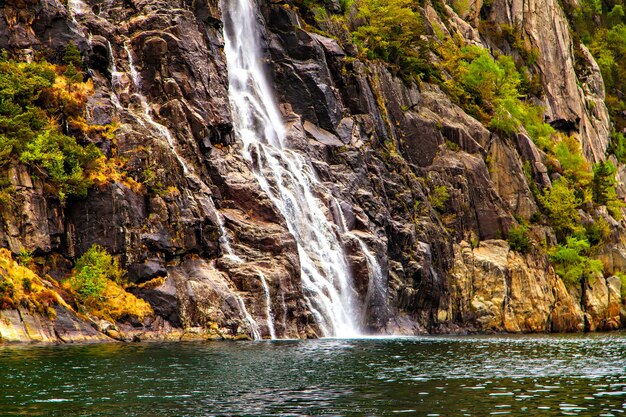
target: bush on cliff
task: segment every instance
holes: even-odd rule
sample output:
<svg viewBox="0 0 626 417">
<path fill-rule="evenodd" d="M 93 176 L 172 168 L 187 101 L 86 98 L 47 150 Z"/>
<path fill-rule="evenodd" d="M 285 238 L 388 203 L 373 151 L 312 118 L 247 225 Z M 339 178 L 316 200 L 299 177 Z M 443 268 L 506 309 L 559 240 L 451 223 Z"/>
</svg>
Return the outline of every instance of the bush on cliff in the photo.
<svg viewBox="0 0 626 417">
<path fill-rule="evenodd" d="M 98 245 L 94 245 L 77 260 L 74 270 L 74 275 L 68 280 L 69 288 L 76 293 L 79 302 L 92 314 L 102 319 L 116 321 L 132 316 L 141 320 L 145 317 L 152 314 L 152 310 L 149 304 L 124 290 L 124 283 L 125 272 L 120 266 L 117 260 L 110 255 L 104 248 Z"/>
<path fill-rule="evenodd" d="M 551 225 L 554 229 L 560 241 L 564 241 L 569 236 L 581 230 L 580 221 L 580 216 L 578 212 L 578 208 L 582 202 L 576 195 L 565 178 L 561 178 L 553 182 L 552 189 L 547 189 L 540 197 L 540 202 L 547 213 Z"/>
<path fill-rule="evenodd" d="M 11 161 L 19 161 L 28 165 L 35 175 L 45 180 L 58 194 L 63 199 L 69 196 L 84 197 L 91 184 L 87 174 L 101 154 L 94 145 L 80 143 L 75 136 L 85 136 L 88 132 L 81 128 L 87 126 L 84 117 L 86 98 L 94 91 L 91 82 L 82 83 L 82 74 L 77 72 L 71 80 L 60 74 L 68 70 L 63 66 L 56 66 L 44 61 L 28 63 L 10 60 L 5 53 L 0 56 L 0 171 L 5 170 Z"/>
<path fill-rule="evenodd" d="M 118 261 L 111 256 L 105 249 L 98 245 L 94 245 L 78 259 L 75 266 L 76 273 L 70 280 L 71 286 L 83 299 L 100 298 L 106 287 L 107 279 L 121 284 L 125 272 L 120 267 Z"/>
<path fill-rule="evenodd" d="M 511 228 L 508 233 L 507 240 L 512 250 L 524 254 L 528 253 L 532 248 L 532 242 L 529 236 L 528 231 L 528 227 L 521 225 L 520 226 Z"/>
<path fill-rule="evenodd" d="M 516 133 L 524 127 L 535 143 L 546 150 L 553 146 L 551 138 L 555 131 L 552 127 L 544 122 L 542 108 L 523 100 L 520 90 L 523 78 L 512 58 L 503 54 L 496 58 L 491 56 L 488 50 L 480 47 L 463 45 L 461 41 L 449 39 L 436 51 L 441 57 L 440 68 L 443 73 L 451 76 L 441 84 L 448 94 L 467 112 L 475 117 L 491 129 L 509 135 Z"/>
<path fill-rule="evenodd" d="M 590 258 L 590 244 L 585 238 L 569 237 L 565 244 L 558 246 L 552 250 L 550 258 L 555 268 L 555 272 L 561 277 L 566 284 L 574 286 L 580 284 L 583 279 L 591 282 L 597 276 L 603 272 L 603 265 L 601 261 Z"/>
<path fill-rule="evenodd" d="M 6 249 L 0 249 L 0 310 L 20 308 L 28 309 L 28 311 L 52 318 L 56 317 L 55 305 L 62 305 L 67 306 L 61 297 L 42 282 L 41 278 L 32 270 L 24 265 L 20 265 L 13 257 L 10 251 Z"/>
<path fill-rule="evenodd" d="M 357 11 L 355 17 L 351 23 L 353 39 L 363 53 L 370 59 L 381 59 L 398 67 L 405 74 L 411 73 L 417 75 L 421 73 L 424 66 L 424 61 L 419 52 L 422 43 L 423 25 L 417 2 L 410 0 L 356 0 L 350 7 Z"/>
<path fill-rule="evenodd" d="M 626 19 L 623 0 L 604 2 L 597 0 L 582 0 L 576 4 L 567 2 L 562 3 L 573 28 L 572 32 L 575 47 L 574 52 L 580 63 L 587 62 L 582 51 L 577 45 L 581 42 L 588 47 L 595 59 L 601 71 L 604 80 L 606 92 L 606 103 L 618 131 L 622 131 L 626 126 L 626 115 L 622 112 L 626 111 L 626 101 L 623 93 L 626 89 L 626 67 L 623 63 L 626 53 Z M 584 76 L 588 69 L 579 67 L 578 71 Z"/>
</svg>

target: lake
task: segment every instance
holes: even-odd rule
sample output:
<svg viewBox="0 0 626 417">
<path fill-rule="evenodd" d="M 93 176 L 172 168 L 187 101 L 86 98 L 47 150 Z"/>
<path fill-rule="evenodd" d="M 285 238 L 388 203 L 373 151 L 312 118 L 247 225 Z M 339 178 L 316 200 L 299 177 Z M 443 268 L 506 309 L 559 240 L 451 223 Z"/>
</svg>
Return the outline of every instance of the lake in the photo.
<svg viewBox="0 0 626 417">
<path fill-rule="evenodd" d="M 114 344 L 46 347 L 0 346 L 0 416 L 242 416 L 479 416 L 497 415 L 552 416 L 572 415 L 587 416 L 621 416 L 626 412 L 626 333 L 587 335 L 444 337 L 393 338 L 345 340 L 331 339 L 307 341 Z"/>
</svg>

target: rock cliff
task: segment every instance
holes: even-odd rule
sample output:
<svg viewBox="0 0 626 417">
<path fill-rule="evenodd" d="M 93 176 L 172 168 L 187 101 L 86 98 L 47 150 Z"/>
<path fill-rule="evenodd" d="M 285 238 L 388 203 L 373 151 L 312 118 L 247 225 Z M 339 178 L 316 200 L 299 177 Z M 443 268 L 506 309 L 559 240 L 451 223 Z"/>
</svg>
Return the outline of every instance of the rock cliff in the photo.
<svg viewBox="0 0 626 417">
<path fill-rule="evenodd" d="M 16 161 L 8 176 L 18 195 L 16 206 L 1 213 L 0 245 L 18 255 L 23 249 L 36 256 L 39 272 L 62 280 L 75 259 L 95 244 L 102 245 L 124 265 L 134 293 L 152 304 L 156 317 L 141 323 L 118 325 L 127 338 L 176 337 L 213 338 L 262 337 L 299 338 L 323 336 L 302 284 L 298 246 L 283 217 L 258 182 L 234 132 L 230 105 L 221 8 L 218 0 L 126 1 L 72 0 L 6 0 L 0 8 L 0 47 L 26 60 L 43 50 L 51 60 L 59 59 L 70 40 L 79 46 L 95 90 L 86 107 L 90 124 L 118 124 L 114 138 L 89 138 L 107 155 L 123 160 L 125 173 L 143 185 L 139 190 L 117 180 L 91 189 L 87 198 L 62 201 L 47 192 L 42 180 Z M 555 233 L 545 221 L 532 223 L 531 234 L 537 243 L 526 255 L 515 252 L 504 239 L 512 227 L 541 213 L 532 188 L 550 188 L 549 158 L 523 131 L 513 137 L 495 134 L 457 105 L 437 83 L 406 82 L 382 62 L 363 60 L 352 44 L 332 37 L 311 16 L 311 11 L 289 1 L 258 0 L 258 12 L 265 65 L 284 119 L 289 146 L 310 161 L 320 184 L 314 190 L 345 249 L 366 333 L 409 334 L 452 332 L 526 332 L 608 330 L 620 328 L 626 317 L 620 279 L 612 276 L 626 264 L 624 224 L 610 218 L 612 238 L 601 250 L 606 275 L 571 286 L 557 276 L 541 243 L 555 245 Z M 586 54 L 584 77 L 576 72 L 569 24 L 558 2 L 551 0 L 497 0 L 486 6 L 476 1 L 462 14 L 445 5 L 443 17 L 427 0 L 420 9 L 429 30 L 424 36 L 438 43 L 446 32 L 496 53 L 519 54 L 519 50 L 487 30 L 479 30 L 480 22 L 518 27 L 523 44 L 539 53 L 532 70 L 541 77 L 541 93 L 538 98 L 552 127 L 578 139 L 589 162 L 605 161 L 611 128 L 601 74 L 591 54 Z M 86 340 L 93 336 L 63 338 L 58 332 L 23 330 L 32 327 L 49 328 L 48 320 L 21 308 L 0 311 L 0 340 Z M 89 330 L 89 319 L 68 311 L 58 312 L 56 320 L 72 320 Z M 382 270 L 382 286 L 373 287 L 374 263 Z M 332 0 L 325 5 L 329 14 L 340 10 Z M 435 198 L 445 188 L 446 198 Z"/>
</svg>

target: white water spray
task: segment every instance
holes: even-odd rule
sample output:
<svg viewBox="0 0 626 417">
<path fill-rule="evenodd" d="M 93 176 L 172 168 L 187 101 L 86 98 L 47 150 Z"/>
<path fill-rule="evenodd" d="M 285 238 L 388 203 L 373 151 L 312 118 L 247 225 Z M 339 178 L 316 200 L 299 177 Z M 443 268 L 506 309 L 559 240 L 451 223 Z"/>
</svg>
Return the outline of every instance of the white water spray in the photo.
<svg viewBox="0 0 626 417">
<path fill-rule="evenodd" d="M 267 323 L 271 339 L 273 340 L 277 339 L 275 330 L 274 321 L 271 305 L 271 296 L 269 288 L 264 274 L 259 270 L 257 270 L 264 292 L 266 305 L 266 309 Z"/>
<path fill-rule="evenodd" d="M 120 82 L 122 75 L 118 70 L 116 62 L 116 58 L 114 53 L 113 48 L 109 40 L 107 40 L 107 44 L 109 55 L 109 71 L 111 74 L 111 82 L 112 86 L 111 91 L 111 100 L 118 112 L 125 110 L 121 104 L 117 91 L 121 82 Z"/>
<path fill-rule="evenodd" d="M 75 27 L 80 26 L 76 18 L 77 16 L 81 16 L 90 12 L 91 10 L 88 5 L 86 5 L 83 1 L 79 0 L 67 0 L 67 8 L 70 19 L 74 23 Z"/>
<path fill-rule="evenodd" d="M 343 248 L 331 222 L 327 220 L 322 203 L 314 196 L 313 188 L 323 189 L 312 167 L 300 154 L 286 148 L 286 137 L 284 125 L 263 70 L 259 44 L 259 31 L 254 0 L 223 0 L 222 7 L 224 16 L 225 50 L 228 63 L 230 98 L 236 133 L 244 146 L 244 155 L 253 165 L 255 174 L 262 188 L 285 219 L 290 231 L 297 241 L 301 267 L 302 284 L 306 300 L 321 329 L 325 336 L 352 337 L 360 334 L 359 311 L 356 305 L 351 275 Z"/>
<path fill-rule="evenodd" d="M 149 127 L 156 131 L 161 138 L 165 139 L 166 142 L 182 167 L 185 175 L 189 176 L 191 171 L 186 161 L 180 154 L 177 149 L 175 141 L 171 133 L 167 127 L 155 121 L 151 114 L 151 109 L 147 99 L 143 93 L 141 88 L 142 84 L 140 75 L 136 68 L 132 54 L 127 44 L 125 44 L 124 48 L 126 52 L 128 60 L 130 74 L 134 85 L 135 94 L 139 99 L 143 114 L 139 120 L 147 123 Z"/>
<path fill-rule="evenodd" d="M 367 318 L 367 308 L 375 297 L 379 297 L 384 304 L 387 298 L 387 288 L 383 271 L 377 258 L 369 249 L 367 245 L 362 238 L 353 233 L 348 230 L 346 220 L 341 206 L 335 197 L 331 197 L 338 217 L 338 225 L 342 233 L 346 233 L 357 241 L 366 260 L 368 267 L 368 287 L 364 303 L 364 308 L 362 312 L 362 322 L 366 322 Z"/>
<path fill-rule="evenodd" d="M 382 302 L 384 303 L 387 297 L 387 291 L 382 270 L 379 263 L 374 254 L 372 254 L 363 240 L 357 237 L 361 250 L 365 256 L 368 266 L 369 275 L 368 284 L 368 288 L 364 304 L 366 308 L 363 311 L 363 315 L 362 319 L 364 323 L 367 318 L 367 308 L 376 296 L 382 297 Z"/>
<path fill-rule="evenodd" d="M 242 298 L 236 294 L 236 298 L 242 315 L 248 323 L 251 332 L 254 340 L 261 340 L 261 333 L 258 326 L 256 322 L 249 313 Z"/>
</svg>

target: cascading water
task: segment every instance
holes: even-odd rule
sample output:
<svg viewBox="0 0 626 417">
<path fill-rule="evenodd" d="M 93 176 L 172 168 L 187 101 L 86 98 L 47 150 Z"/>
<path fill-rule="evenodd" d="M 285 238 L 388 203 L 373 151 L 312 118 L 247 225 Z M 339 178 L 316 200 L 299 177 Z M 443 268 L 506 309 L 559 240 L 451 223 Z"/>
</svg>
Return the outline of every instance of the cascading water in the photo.
<svg viewBox="0 0 626 417">
<path fill-rule="evenodd" d="M 272 310 L 271 305 L 271 297 L 269 288 L 267 284 L 267 281 L 264 274 L 259 270 L 257 270 L 260 279 L 263 287 L 265 298 L 266 305 L 266 309 L 267 323 L 271 339 L 273 340 L 277 338 L 276 335 Z"/>
<path fill-rule="evenodd" d="M 234 253 L 229 242 L 222 215 L 217 209 L 212 199 L 210 190 L 178 151 L 175 139 L 168 128 L 154 120 L 148 99 L 142 92 L 141 77 L 134 63 L 129 40 L 124 43 L 124 47 L 128 63 L 128 70 L 132 83 L 134 94 L 139 100 L 141 107 L 141 112 L 134 112 L 132 108 L 123 106 L 120 100 L 119 89 L 123 88 L 122 77 L 123 73 L 119 71 L 116 57 L 111 43 L 107 39 L 107 44 L 109 55 L 109 71 L 111 75 L 111 101 L 118 112 L 127 112 L 143 127 L 157 134 L 157 136 L 164 140 L 180 164 L 187 179 L 193 182 L 194 186 L 199 187 L 203 195 L 196 199 L 205 212 L 215 214 L 217 225 L 220 231 L 220 245 L 225 255 L 231 257 L 237 261 L 241 261 Z M 77 19 L 93 12 L 90 7 L 81 0 L 67 0 L 68 14 L 77 28 L 81 25 Z M 241 317 L 247 324 L 253 338 L 258 341 L 262 336 L 257 323 L 249 313 L 241 296 L 235 293 L 236 299 Z M 273 323 L 267 324 L 274 339 Z M 92 39 L 89 32 L 87 38 Z M 210 268 L 214 268 L 214 264 L 210 264 Z"/>
<path fill-rule="evenodd" d="M 333 196 L 332 202 L 338 215 L 338 225 L 341 232 L 347 234 L 358 242 L 360 248 L 365 257 L 368 267 L 369 276 L 367 293 L 364 302 L 364 307 L 362 313 L 362 322 L 366 322 L 367 318 L 368 308 L 374 299 L 382 304 L 386 307 L 387 293 L 387 288 L 385 284 L 385 279 L 382 268 L 375 255 L 369 249 L 364 241 L 354 233 L 350 232 L 347 227 L 345 217 L 338 201 Z"/>
<path fill-rule="evenodd" d="M 285 146 L 285 130 L 281 116 L 262 68 L 259 43 L 259 31 L 254 0 L 222 0 L 222 8 L 224 19 L 225 51 L 228 63 L 230 98 L 236 133 L 243 144 L 244 155 L 252 164 L 258 181 L 275 206 L 285 218 L 290 231 L 297 241 L 301 267 L 301 277 L 305 298 L 321 329 L 325 336 L 351 337 L 360 334 L 359 310 L 345 253 L 335 229 L 325 216 L 322 204 L 314 195 L 313 188 L 323 189 L 311 166 L 301 155 Z"/>
<path fill-rule="evenodd" d="M 68 13 L 70 18 L 75 27 L 80 26 L 75 16 L 80 16 L 86 14 L 90 11 L 89 7 L 81 0 L 67 0 Z"/>
<path fill-rule="evenodd" d="M 225 255 L 230 257 L 236 261 L 241 262 L 241 259 L 235 254 L 230 244 L 221 213 L 219 213 L 210 195 L 211 194 L 206 185 L 195 173 L 193 167 L 189 166 L 183 157 L 179 153 L 173 136 L 167 127 L 155 121 L 152 116 L 150 106 L 146 97 L 141 90 L 141 79 L 136 67 L 128 44 L 124 44 L 124 48 L 128 57 L 129 71 L 134 85 L 135 93 L 138 97 L 142 108 L 142 114 L 137 120 L 146 128 L 150 127 L 158 133 L 166 142 L 181 165 L 184 173 L 187 178 L 193 180 L 207 196 L 207 200 L 210 206 L 207 211 L 216 214 L 217 225 L 220 231 L 220 244 Z M 261 333 L 257 323 L 249 313 L 241 296 L 236 295 L 238 305 L 242 316 L 248 324 L 249 328 L 254 339 L 257 340 L 261 339 Z M 274 338 L 273 334 L 270 335 Z"/>
<path fill-rule="evenodd" d="M 141 124 L 145 126 L 145 122 L 163 138 L 165 139 L 168 145 L 181 165 L 186 176 L 190 176 L 190 169 L 187 163 L 177 150 L 173 136 L 167 127 L 156 122 L 151 115 L 151 111 L 150 106 L 146 97 L 142 92 L 141 87 L 141 78 L 135 66 L 131 51 L 126 44 L 124 48 L 126 52 L 128 60 L 130 73 L 134 86 L 136 95 L 139 99 L 143 113 L 142 117 L 138 118 Z"/>
</svg>

